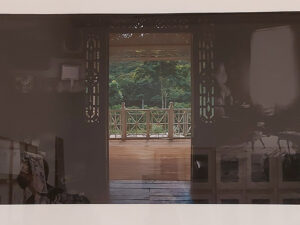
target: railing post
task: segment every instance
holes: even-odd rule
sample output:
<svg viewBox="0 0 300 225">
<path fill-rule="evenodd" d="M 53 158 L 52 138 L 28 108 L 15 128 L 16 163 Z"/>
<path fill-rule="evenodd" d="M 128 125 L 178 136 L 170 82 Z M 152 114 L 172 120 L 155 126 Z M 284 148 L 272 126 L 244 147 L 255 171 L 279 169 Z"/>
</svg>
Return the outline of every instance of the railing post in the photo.
<svg viewBox="0 0 300 225">
<path fill-rule="evenodd" d="M 147 109 L 146 114 L 146 138 L 149 139 L 150 137 L 150 109 Z"/>
<path fill-rule="evenodd" d="M 125 140 L 126 138 L 126 134 L 127 126 L 126 121 L 127 123 L 126 118 L 126 113 L 125 102 L 122 102 L 121 113 L 121 120 L 122 128 L 122 132 L 121 136 L 122 140 Z"/>
<path fill-rule="evenodd" d="M 169 139 L 173 139 L 173 135 L 174 131 L 173 129 L 174 125 L 174 109 L 173 102 L 170 102 L 169 106 L 168 115 L 168 137 Z"/>
<path fill-rule="evenodd" d="M 187 135 L 188 127 L 188 123 L 187 112 L 188 111 L 184 110 L 183 115 L 183 134 L 185 138 Z"/>
</svg>

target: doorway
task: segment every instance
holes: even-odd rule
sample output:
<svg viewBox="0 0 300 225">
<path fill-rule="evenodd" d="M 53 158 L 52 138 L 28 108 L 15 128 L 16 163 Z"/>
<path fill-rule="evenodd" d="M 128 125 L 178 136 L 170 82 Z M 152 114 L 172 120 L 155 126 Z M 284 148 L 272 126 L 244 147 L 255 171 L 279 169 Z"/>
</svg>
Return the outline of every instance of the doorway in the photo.
<svg viewBox="0 0 300 225">
<path fill-rule="evenodd" d="M 187 33 L 111 33 L 109 39 L 109 149 L 109 174 L 110 180 L 134 181 L 139 180 L 148 181 L 181 181 L 185 182 L 191 180 L 191 133 L 192 129 L 191 104 L 191 34 Z"/>
</svg>

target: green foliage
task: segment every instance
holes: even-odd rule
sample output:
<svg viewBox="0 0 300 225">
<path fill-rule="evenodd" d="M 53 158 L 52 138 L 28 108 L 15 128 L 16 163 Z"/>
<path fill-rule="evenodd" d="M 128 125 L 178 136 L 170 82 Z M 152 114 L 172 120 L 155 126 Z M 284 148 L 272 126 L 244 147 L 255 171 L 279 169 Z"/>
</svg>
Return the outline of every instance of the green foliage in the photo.
<svg viewBox="0 0 300 225">
<path fill-rule="evenodd" d="M 174 104 L 174 108 L 191 108 L 191 105 L 189 101 L 189 103 L 179 102 L 175 102 Z"/>
<path fill-rule="evenodd" d="M 189 106 L 190 102 L 191 94 L 190 63 L 183 61 L 150 61 L 148 62 L 125 62 L 111 63 L 110 68 L 110 81 L 109 85 L 110 89 L 110 97 L 109 101 L 111 108 L 116 108 L 116 106 L 120 106 L 122 101 L 126 102 L 126 107 L 130 107 L 133 106 L 137 108 L 142 108 L 142 100 L 144 100 L 144 108 L 151 108 L 155 107 L 160 108 L 169 106 L 169 102 L 174 102 L 177 107 Z"/>
<path fill-rule="evenodd" d="M 167 132 L 167 128 L 163 129 L 165 128 L 163 126 L 154 124 L 151 128 L 151 132 L 157 134 L 162 133 L 166 133 Z"/>
<path fill-rule="evenodd" d="M 110 99 L 109 99 L 111 106 L 117 105 L 124 100 L 123 99 L 122 91 L 121 91 L 119 83 L 115 80 L 111 80 L 109 84 L 109 93 Z"/>
<path fill-rule="evenodd" d="M 115 104 L 117 105 L 112 105 L 111 104 L 110 109 L 114 110 L 118 110 L 121 109 L 121 104 Z"/>
</svg>

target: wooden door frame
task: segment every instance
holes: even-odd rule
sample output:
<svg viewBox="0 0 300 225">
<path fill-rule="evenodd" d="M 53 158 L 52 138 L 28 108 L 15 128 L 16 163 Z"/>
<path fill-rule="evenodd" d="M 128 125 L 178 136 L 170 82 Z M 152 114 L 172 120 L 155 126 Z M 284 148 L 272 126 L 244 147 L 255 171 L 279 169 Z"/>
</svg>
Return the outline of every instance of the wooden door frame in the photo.
<svg viewBox="0 0 300 225">
<path fill-rule="evenodd" d="M 192 144 L 191 151 L 191 181 L 194 181 L 193 172 L 193 164 L 195 149 L 200 147 L 198 146 L 196 141 L 202 133 L 198 131 L 201 123 L 199 116 L 199 94 L 198 92 L 200 79 L 199 74 L 199 40 L 201 32 L 205 31 L 207 25 L 212 22 L 207 19 L 207 15 L 184 14 L 182 15 L 119 15 L 117 19 L 108 17 L 104 17 L 104 19 L 96 25 L 85 29 L 85 34 L 94 33 L 100 34 L 102 42 L 104 46 L 103 59 L 101 63 L 103 67 L 101 81 L 105 83 L 100 83 L 101 88 L 99 93 L 101 101 L 105 107 L 101 107 L 99 127 L 105 130 L 105 141 L 103 138 L 103 147 L 105 150 L 107 174 L 106 179 L 109 184 L 109 103 L 109 90 L 108 86 L 109 80 L 109 37 L 111 33 L 189 33 L 191 36 L 191 56 L 190 60 L 191 66 L 191 93 L 192 131 L 191 140 Z M 214 20 L 214 17 L 208 17 Z"/>
</svg>

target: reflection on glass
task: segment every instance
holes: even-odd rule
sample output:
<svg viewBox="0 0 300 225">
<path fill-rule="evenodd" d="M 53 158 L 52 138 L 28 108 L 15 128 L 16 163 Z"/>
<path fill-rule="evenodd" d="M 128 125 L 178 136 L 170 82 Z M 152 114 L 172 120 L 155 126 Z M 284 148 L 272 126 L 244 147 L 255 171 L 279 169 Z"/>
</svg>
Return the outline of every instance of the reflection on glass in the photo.
<svg viewBox="0 0 300 225">
<path fill-rule="evenodd" d="M 285 155 L 285 156 L 282 163 L 282 172 L 283 178 L 282 176 L 283 181 L 291 182 L 295 182 L 300 181 L 300 154 L 297 154 L 293 155 Z"/>
<path fill-rule="evenodd" d="M 196 168 L 195 173 L 196 180 L 199 182 L 208 182 L 208 155 L 197 155 L 195 158 L 195 164 Z"/>
<path fill-rule="evenodd" d="M 237 158 L 235 157 L 222 157 L 221 162 L 221 181 L 224 182 L 238 182 L 239 178 L 238 174 L 239 172 L 239 162 Z"/>
<path fill-rule="evenodd" d="M 252 154 L 251 157 L 251 180 L 254 182 L 268 182 L 269 180 L 269 158 L 266 157 L 266 156 L 259 154 Z"/>
</svg>

